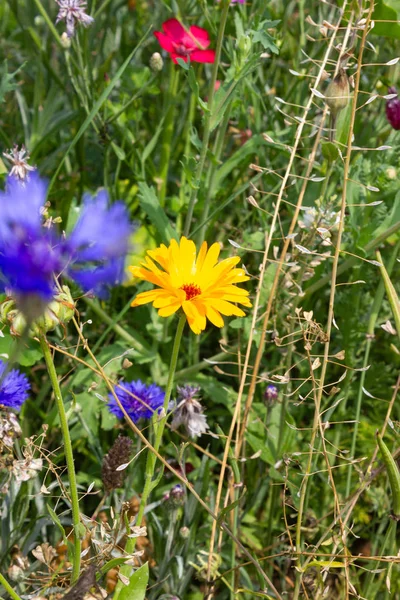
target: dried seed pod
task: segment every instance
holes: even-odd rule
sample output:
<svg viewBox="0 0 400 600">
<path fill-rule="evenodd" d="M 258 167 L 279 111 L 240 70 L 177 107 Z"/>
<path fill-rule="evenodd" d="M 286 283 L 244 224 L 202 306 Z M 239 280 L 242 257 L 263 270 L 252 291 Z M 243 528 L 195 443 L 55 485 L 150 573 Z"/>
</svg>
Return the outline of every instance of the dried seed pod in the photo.
<svg viewBox="0 0 400 600">
<path fill-rule="evenodd" d="M 102 479 L 104 486 L 107 491 L 122 487 L 125 477 L 126 471 L 116 469 L 129 462 L 131 455 L 133 442 L 129 437 L 120 435 L 115 441 L 109 452 L 104 456 L 102 466 Z"/>
</svg>

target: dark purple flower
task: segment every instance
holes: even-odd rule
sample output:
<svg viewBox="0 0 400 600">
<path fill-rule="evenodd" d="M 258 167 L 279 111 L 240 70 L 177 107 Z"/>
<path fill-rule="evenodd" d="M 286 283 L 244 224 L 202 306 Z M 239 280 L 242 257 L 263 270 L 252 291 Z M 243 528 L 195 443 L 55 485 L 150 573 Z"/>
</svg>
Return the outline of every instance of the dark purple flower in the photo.
<svg viewBox="0 0 400 600">
<path fill-rule="evenodd" d="M 133 230 L 126 208 L 122 202 L 117 202 L 109 206 L 107 193 L 101 190 L 95 198 L 86 196 L 82 212 L 70 236 L 65 239 L 52 227 L 43 227 L 43 211 L 46 199 L 47 185 L 36 173 L 31 173 L 26 180 L 20 181 L 14 177 L 8 177 L 6 192 L 0 192 L 0 289 L 9 288 L 18 297 L 23 298 L 35 296 L 48 303 L 54 293 L 54 277 L 62 273 L 74 280 L 85 290 L 104 295 L 105 288 L 119 283 L 123 280 L 125 258 L 129 245 L 129 238 Z"/>
<path fill-rule="evenodd" d="M 28 397 L 31 386 L 26 375 L 21 373 L 18 369 L 13 369 L 11 370 L 3 376 L 7 366 L 8 365 L 0 360 L 0 404 L 15 410 L 19 410 Z"/>
<path fill-rule="evenodd" d="M 387 118 L 392 127 L 396 130 L 400 130 L 400 100 L 398 96 L 395 98 L 393 98 L 387 101 L 386 106 L 386 112 Z M 390 87 L 387 94 L 396 94 L 396 87 Z"/>
<path fill-rule="evenodd" d="M 163 406 L 165 396 L 165 392 L 155 384 L 147 385 L 140 380 L 129 382 L 122 382 L 115 388 L 115 392 L 120 402 L 131 419 L 136 423 L 142 418 L 148 419 Z M 114 397 L 110 392 L 108 406 L 111 412 L 119 418 L 123 418 L 124 414 L 118 405 Z"/>
</svg>

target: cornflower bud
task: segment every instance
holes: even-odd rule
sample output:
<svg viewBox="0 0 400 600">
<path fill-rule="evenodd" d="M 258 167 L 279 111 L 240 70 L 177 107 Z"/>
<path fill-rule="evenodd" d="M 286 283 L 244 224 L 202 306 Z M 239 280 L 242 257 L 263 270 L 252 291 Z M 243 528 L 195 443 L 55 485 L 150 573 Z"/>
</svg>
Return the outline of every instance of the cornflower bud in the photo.
<svg viewBox="0 0 400 600">
<path fill-rule="evenodd" d="M 185 490 L 180 484 L 176 484 L 170 491 L 165 494 L 164 499 L 173 510 L 183 505 L 185 500 Z"/>
<path fill-rule="evenodd" d="M 278 395 L 278 390 L 276 386 L 272 385 L 268 385 L 264 393 L 264 397 L 267 404 L 271 404 L 277 399 Z"/>
<path fill-rule="evenodd" d="M 63 285 L 62 288 L 48 305 L 44 304 L 44 313 L 41 306 L 34 306 L 35 300 L 39 301 L 38 297 L 33 295 L 25 298 L 21 296 L 15 300 L 9 298 L 0 304 L 0 322 L 7 323 L 10 327 L 11 333 L 15 335 L 21 335 L 25 330 L 27 322 L 27 317 L 33 320 L 30 330 L 32 336 L 37 336 L 41 333 L 45 333 L 53 330 L 59 325 L 64 325 L 70 321 L 74 315 L 75 305 L 68 287 Z"/>
</svg>

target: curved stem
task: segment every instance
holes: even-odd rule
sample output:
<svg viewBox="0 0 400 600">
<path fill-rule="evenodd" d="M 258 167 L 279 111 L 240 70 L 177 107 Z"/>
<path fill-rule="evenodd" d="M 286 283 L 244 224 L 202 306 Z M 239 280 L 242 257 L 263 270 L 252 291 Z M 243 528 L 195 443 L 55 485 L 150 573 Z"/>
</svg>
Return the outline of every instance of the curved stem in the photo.
<svg viewBox="0 0 400 600">
<path fill-rule="evenodd" d="M 2 574 L 0 572 L 0 583 L 13 600 L 21 600 L 20 596 L 16 593 Z"/>
<path fill-rule="evenodd" d="M 63 439 L 65 456 L 67 465 L 72 511 L 72 516 L 74 536 L 73 553 L 73 560 L 71 582 L 72 584 L 78 579 L 80 572 L 81 549 L 80 534 L 80 519 L 78 494 L 71 440 L 68 425 L 64 404 L 54 363 L 50 349 L 44 334 L 39 337 L 41 347 L 45 360 L 48 373 L 52 386 L 58 411 Z"/>
<path fill-rule="evenodd" d="M 160 171 L 161 186 L 159 194 L 159 198 L 161 206 L 164 206 L 166 193 L 167 189 L 172 140 L 174 131 L 176 101 L 176 97 L 179 85 L 179 72 L 178 68 L 175 64 L 171 63 L 170 83 L 166 99 L 166 110 L 164 127 L 161 148 Z"/>
</svg>

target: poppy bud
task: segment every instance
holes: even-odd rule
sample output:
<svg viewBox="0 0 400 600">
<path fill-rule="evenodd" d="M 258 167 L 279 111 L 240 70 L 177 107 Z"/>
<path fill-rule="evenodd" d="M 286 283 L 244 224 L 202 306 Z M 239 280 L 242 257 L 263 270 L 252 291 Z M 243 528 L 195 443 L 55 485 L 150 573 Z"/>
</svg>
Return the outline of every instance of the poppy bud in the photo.
<svg viewBox="0 0 400 600">
<path fill-rule="evenodd" d="M 330 109 L 332 114 L 335 116 L 343 109 L 347 106 L 350 94 L 349 80 L 347 75 L 343 68 L 340 68 L 337 76 L 332 80 L 327 89 L 325 95 L 325 100 Z"/>
<path fill-rule="evenodd" d="M 388 120 L 392 127 L 396 130 L 400 130 L 400 100 L 398 96 L 395 98 L 393 98 L 387 101 L 386 106 L 386 115 Z M 396 87 L 390 87 L 387 94 L 396 94 Z"/>
</svg>

